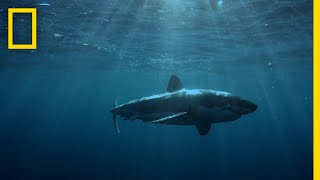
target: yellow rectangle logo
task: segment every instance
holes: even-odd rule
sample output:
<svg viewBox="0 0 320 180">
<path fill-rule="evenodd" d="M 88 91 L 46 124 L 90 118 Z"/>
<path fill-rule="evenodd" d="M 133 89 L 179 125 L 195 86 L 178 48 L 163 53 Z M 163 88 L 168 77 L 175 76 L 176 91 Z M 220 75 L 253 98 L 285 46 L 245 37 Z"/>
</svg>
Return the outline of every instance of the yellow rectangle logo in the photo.
<svg viewBox="0 0 320 180">
<path fill-rule="evenodd" d="M 8 49 L 36 49 L 37 47 L 37 28 L 37 21 L 36 23 L 37 17 L 37 13 L 36 8 L 8 8 Z M 16 13 L 31 13 L 32 17 L 32 40 L 31 44 L 13 44 L 13 14 Z"/>
</svg>

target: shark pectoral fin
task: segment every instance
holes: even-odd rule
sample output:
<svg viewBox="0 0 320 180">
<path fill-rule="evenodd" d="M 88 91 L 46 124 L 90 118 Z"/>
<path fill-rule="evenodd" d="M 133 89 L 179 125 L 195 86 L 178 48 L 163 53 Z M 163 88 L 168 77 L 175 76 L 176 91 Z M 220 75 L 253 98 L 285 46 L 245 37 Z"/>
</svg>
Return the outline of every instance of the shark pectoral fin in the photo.
<svg viewBox="0 0 320 180">
<path fill-rule="evenodd" d="M 168 92 L 172 92 L 177 91 L 183 89 L 183 86 L 180 80 L 177 76 L 173 75 L 171 75 L 168 85 L 167 90 Z"/>
<path fill-rule="evenodd" d="M 152 123 L 156 123 L 167 124 L 174 123 L 174 122 L 183 118 L 185 118 L 186 115 L 187 117 L 187 112 L 182 112 L 178 113 L 168 116 L 162 118 L 157 120 L 151 121 Z"/>
<path fill-rule="evenodd" d="M 203 136 L 205 135 L 210 131 L 211 127 L 211 122 L 206 121 L 203 121 L 196 123 L 196 127 L 200 135 Z"/>
</svg>

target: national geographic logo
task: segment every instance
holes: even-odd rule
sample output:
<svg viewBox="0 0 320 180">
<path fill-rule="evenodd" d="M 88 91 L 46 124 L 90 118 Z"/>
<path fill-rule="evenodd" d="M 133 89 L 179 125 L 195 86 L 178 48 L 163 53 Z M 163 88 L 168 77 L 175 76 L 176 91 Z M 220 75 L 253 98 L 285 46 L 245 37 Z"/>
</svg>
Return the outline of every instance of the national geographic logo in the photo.
<svg viewBox="0 0 320 180">
<path fill-rule="evenodd" d="M 36 49 L 37 47 L 37 23 L 37 12 L 36 8 L 8 8 L 8 49 Z M 13 39 L 13 17 L 15 13 L 26 14 L 31 14 L 31 29 L 32 35 L 31 40 L 31 44 L 14 44 Z"/>
</svg>

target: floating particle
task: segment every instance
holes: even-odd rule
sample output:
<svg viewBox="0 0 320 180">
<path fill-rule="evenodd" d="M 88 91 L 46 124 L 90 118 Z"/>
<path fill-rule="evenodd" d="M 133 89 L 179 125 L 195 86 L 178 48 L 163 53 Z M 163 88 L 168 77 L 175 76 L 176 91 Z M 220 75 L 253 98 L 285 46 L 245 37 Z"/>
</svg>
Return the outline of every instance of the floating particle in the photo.
<svg viewBox="0 0 320 180">
<path fill-rule="evenodd" d="M 57 33 L 54 33 L 54 37 L 62 37 L 62 35 Z"/>
<path fill-rule="evenodd" d="M 42 6 L 52 6 L 48 3 L 40 3 L 37 5 Z"/>
</svg>

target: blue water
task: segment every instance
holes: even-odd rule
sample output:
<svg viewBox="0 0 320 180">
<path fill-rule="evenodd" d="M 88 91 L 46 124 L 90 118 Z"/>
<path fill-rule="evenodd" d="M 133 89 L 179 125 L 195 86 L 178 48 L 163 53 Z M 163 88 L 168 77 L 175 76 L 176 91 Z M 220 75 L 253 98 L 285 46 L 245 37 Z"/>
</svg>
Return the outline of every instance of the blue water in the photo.
<svg viewBox="0 0 320 180">
<path fill-rule="evenodd" d="M 198 0 L 137 0 L 109 1 L 69 0 L 31 1 L 0 1 L 0 179 L 154 179 L 158 180 L 197 179 L 266 179 L 312 179 L 312 116 L 313 112 L 312 69 L 312 0 L 283 1 L 273 0 Z M 119 121 L 121 135 L 116 134 L 109 111 L 118 96 L 120 103 L 145 96 L 164 92 L 171 74 L 177 74 L 186 88 L 206 88 L 226 91 L 250 100 L 259 106 L 258 110 L 233 122 L 214 124 L 208 135 L 200 137 L 194 126 L 170 126 L 132 121 Z M 7 50 L 7 7 L 38 7 L 38 50 Z M 30 42 L 30 16 L 15 16 L 15 42 Z"/>
</svg>

